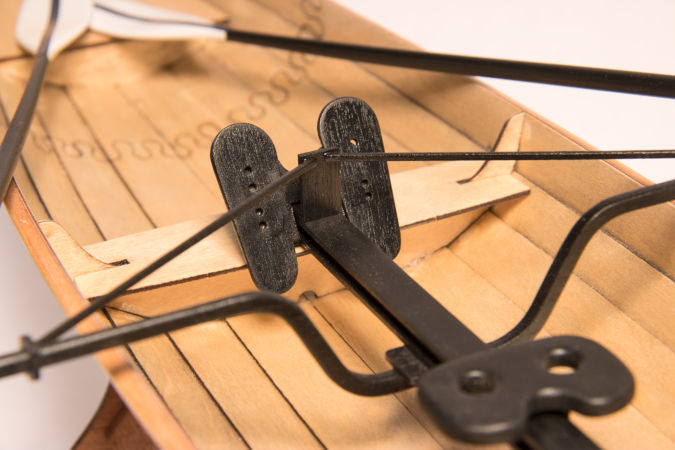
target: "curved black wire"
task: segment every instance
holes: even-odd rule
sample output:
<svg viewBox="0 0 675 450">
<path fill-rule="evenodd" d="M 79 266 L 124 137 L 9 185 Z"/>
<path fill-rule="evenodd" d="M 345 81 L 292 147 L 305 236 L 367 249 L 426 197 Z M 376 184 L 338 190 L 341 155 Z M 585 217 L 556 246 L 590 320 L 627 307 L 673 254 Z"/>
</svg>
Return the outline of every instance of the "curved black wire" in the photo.
<svg viewBox="0 0 675 450">
<path fill-rule="evenodd" d="M 398 372 L 393 370 L 376 374 L 365 374 L 353 372 L 345 367 L 318 330 L 299 306 L 284 297 L 273 293 L 259 291 L 235 296 L 146 319 L 142 321 L 85 335 L 42 344 L 24 340 L 24 348 L 20 352 L 0 357 L 0 377 L 25 371 L 36 377 L 40 367 L 119 345 L 125 344 L 164 333 L 218 319 L 252 313 L 270 313 L 283 318 L 293 329 L 324 371 L 333 381 L 344 389 L 359 395 L 371 396 L 384 395 L 400 391 L 411 387 L 409 380 Z"/>
<path fill-rule="evenodd" d="M 675 200 L 675 179 L 667 182 L 641 188 L 614 196 L 600 202 L 589 210 L 578 220 L 565 239 L 554 259 L 529 309 L 519 323 L 511 330 L 501 337 L 489 343 L 490 346 L 497 347 L 533 339 L 542 328 L 552 312 L 560 295 L 584 249 L 594 234 L 608 221 L 620 215 L 639 209 L 665 202 Z"/>
<path fill-rule="evenodd" d="M 47 54 L 58 16 L 59 6 L 59 0 L 52 0 L 50 16 L 48 25 L 43 35 L 41 42 L 31 74 L 19 104 L 0 146 L 0 206 L 1 206 L 8 188 L 28 133 L 37 102 L 39 94 L 49 60 Z"/>
</svg>

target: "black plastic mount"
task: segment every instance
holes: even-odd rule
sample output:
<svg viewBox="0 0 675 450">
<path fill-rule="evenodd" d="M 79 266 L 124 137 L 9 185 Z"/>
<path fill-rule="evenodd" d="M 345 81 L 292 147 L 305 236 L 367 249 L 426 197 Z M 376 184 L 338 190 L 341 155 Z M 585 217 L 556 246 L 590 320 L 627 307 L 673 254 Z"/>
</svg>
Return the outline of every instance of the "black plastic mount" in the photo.
<svg viewBox="0 0 675 450">
<path fill-rule="evenodd" d="M 419 395 L 422 402 L 448 434 L 466 441 L 479 443 L 512 442 L 525 435 L 529 418 L 538 413 L 555 411 L 560 412 L 576 411 L 586 415 L 601 415 L 616 411 L 628 403 L 633 395 L 634 387 L 631 374 L 619 360 L 597 343 L 580 337 L 561 336 L 473 354 L 442 364 L 425 373 L 419 381 Z"/>
</svg>

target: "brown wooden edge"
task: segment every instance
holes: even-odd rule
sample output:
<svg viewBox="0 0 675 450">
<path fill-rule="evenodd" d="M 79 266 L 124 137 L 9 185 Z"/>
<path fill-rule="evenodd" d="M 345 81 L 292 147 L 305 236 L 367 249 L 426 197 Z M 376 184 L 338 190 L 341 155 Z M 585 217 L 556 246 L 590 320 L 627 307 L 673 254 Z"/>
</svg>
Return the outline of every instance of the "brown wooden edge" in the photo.
<svg viewBox="0 0 675 450">
<path fill-rule="evenodd" d="M 114 348 L 96 353 L 100 363 L 112 377 L 115 390 L 130 410 L 136 413 L 135 418 L 153 439 L 159 448 L 176 449 L 194 448 L 193 443 L 178 424 L 166 405 L 148 383 L 141 373 L 132 366 L 123 349 Z M 28 250 L 46 282 L 68 315 L 74 315 L 79 309 L 76 305 L 86 305 L 86 301 L 76 289 L 74 283 L 60 263 L 34 218 L 30 212 L 16 184 L 13 180 L 4 201 L 7 211 Z M 78 324 L 77 330 L 82 335 L 106 328 L 100 317 L 92 317 Z"/>
</svg>

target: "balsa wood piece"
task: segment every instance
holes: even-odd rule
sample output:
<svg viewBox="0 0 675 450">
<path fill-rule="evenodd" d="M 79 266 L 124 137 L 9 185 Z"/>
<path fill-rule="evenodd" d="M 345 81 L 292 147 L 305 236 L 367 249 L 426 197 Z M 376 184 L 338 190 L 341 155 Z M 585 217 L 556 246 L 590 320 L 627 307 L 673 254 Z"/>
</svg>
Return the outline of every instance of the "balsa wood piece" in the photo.
<svg viewBox="0 0 675 450">
<path fill-rule="evenodd" d="M 505 124 L 500 136 L 499 140 L 495 145 L 494 152 L 515 152 L 519 150 L 523 131 L 523 127 L 526 115 L 525 113 L 519 113 L 508 120 Z M 515 161 L 493 161 L 487 165 L 475 178 L 486 178 L 499 175 L 510 174 L 514 169 L 515 165 Z"/>
<path fill-rule="evenodd" d="M 525 194 L 524 186 L 508 175 L 462 184 L 451 182 L 453 170 L 451 163 L 420 168 L 412 173 L 402 172 L 391 177 L 400 218 L 401 228 L 405 230 L 414 225 L 424 227 L 473 209 L 486 207 L 498 201 Z M 124 261 L 129 263 L 114 266 L 102 271 L 84 274 L 75 278 L 78 287 L 85 297 L 93 298 L 104 294 L 132 274 L 212 220 L 210 217 L 124 237 L 85 247 L 86 251 L 101 261 L 109 263 Z M 234 272 L 245 270 L 243 259 L 232 228 L 228 226 L 221 232 L 215 233 L 174 261 L 139 283 L 131 291 L 142 295 L 165 296 L 167 291 L 178 288 L 177 283 L 200 279 L 205 283 L 224 282 L 216 279 L 223 275 L 234 276 Z M 424 254 L 407 246 L 405 263 Z M 301 284 L 302 276 L 289 295 L 298 294 L 313 287 Z M 247 281 L 244 285 L 232 284 L 226 292 L 234 292 L 253 287 Z M 447 236 L 441 245 L 448 243 L 455 236 Z M 419 198 L 435 199 L 436 201 L 420 202 Z M 200 298 L 193 295 L 190 302 L 196 302 Z M 301 267 L 306 256 L 300 256 Z M 163 288 L 149 292 L 148 288 Z M 243 280 L 249 280 L 246 273 Z M 219 290 L 220 295 L 226 294 Z"/>
</svg>

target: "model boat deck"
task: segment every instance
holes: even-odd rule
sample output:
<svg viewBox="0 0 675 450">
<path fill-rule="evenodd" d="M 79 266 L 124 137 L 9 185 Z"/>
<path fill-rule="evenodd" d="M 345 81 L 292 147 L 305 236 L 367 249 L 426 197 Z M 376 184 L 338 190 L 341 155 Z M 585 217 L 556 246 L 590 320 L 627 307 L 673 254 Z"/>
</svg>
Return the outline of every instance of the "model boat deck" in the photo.
<svg viewBox="0 0 675 450">
<path fill-rule="evenodd" d="M 151 43 L 116 41 L 89 33 L 56 60 L 49 74 L 6 206 L 43 274 L 68 313 L 72 314 L 226 208 L 208 156 L 211 142 L 220 128 L 235 122 L 251 122 L 268 132 L 286 169 L 297 165 L 297 154 L 320 148 L 315 125 L 322 106 L 338 96 L 362 97 L 378 115 L 386 151 L 401 152 L 488 150 L 495 146 L 505 123 L 513 117 L 499 145 L 508 150 L 578 150 L 584 146 L 538 117 L 470 78 L 359 64 L 235 44 L 213 42 Z M 420 407 L 415 389 L 387 397 L 365 398 L 342 391 L 325 376 L 294 334 L 282 321 L 263 314 L 215 321 L 98 354 L 117 392 L 157 446 L 166 447 L 228 448 L 303 447 L 457 447 Z M 514 325 L 528 307 L 561 241 L 582 212 L 604 198 L 639 186 L 645 182 L 617 163 L 600 161 L 490 163 L 479 179 L 461 185 L 455 182 L 476 173 L 482 163 L 390 163 L 404 247 L 397 263 L 485 341 L 497 338 Z M 594 339 L 615 353 L 633 371 L 638 388 L 630 407 L 605 418 L 572 417 L 573 422 L 604 447 L 674 448 L 675 366 L 673 321 L 675 317 L 675 205 L 668 203 L 632 213 L 611 222 L 588 246 L 542 335 L 576 334 Z M 128 323 L 183 307 L 254 289 L 231 228 L 227 228 L 130 291 L 94 320 L 84 322 L 81 332 Z M 348 367 L 359 372 L 379 372 L 390 368 L 383 354 L 402 343 L 359 301 L 309 255 L 301 256 L 298 284 L 285 295 L 298 302 Z M 158 3 L 243 27 L 333 40 L 403 47 L 410 45 L 329 2 L 257 0 L 175 2 Z M 31 64 L 13 43 L 10 24 L 20 4 L 14 0 L 0 6 L 6 24 L 0 36 L 0 100 L 9 116 L 16 106 Z"/>
</svg>

